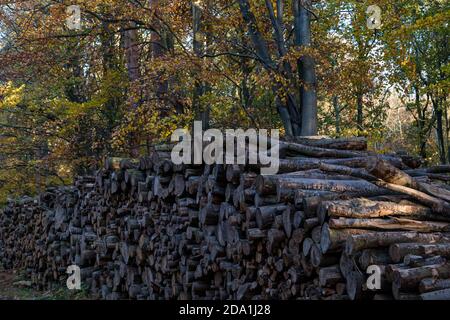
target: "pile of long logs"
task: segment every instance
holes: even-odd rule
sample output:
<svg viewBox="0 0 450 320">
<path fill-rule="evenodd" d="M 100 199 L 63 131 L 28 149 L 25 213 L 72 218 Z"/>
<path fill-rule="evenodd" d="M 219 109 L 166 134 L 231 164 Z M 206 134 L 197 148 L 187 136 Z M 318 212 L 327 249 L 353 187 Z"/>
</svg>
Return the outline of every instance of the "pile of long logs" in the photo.
<svg viewBox="0 0 450 320">
<path fill-rule="evenodd" d="M 0 261 L 5 268 L 23 269 L 41 290 L 58 285 L 67 278 L 66 270 L 72 263 L 81 267 L 82 282 L 94 298 L 105 299 L 384 299 L 450 299 L 450 216 L 450 166 L 420 168 L 420 160 L 402 154 L 378 155 L 368 151 L 366 141 L 361 138 L 333 139 L 304 137 L 281 142 L 280 173 L 272 176 L 260 175 L 258 165 L 174 165 L 170 159 L 170 147 L 159 146 L 151 155 L 138 159 L 108 158 L 95 176 L 78 177 L 73 187 L 51 188 L 36 198 L 23 198 L 9 203 L 0 214 Z"/>
</svg>

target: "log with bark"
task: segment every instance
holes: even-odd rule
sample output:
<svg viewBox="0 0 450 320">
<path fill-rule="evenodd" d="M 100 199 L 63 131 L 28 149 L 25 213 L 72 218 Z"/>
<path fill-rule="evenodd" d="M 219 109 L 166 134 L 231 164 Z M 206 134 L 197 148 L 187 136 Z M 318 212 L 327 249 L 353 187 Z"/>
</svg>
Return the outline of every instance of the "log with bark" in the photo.
<svg viewBox="0 0 450 320">
<path fill-rule="evenodd" d="M 22 269 L 38 289 L 47 289 L 67 279 L 66 267 L 77 263 L 82 269 L 82 278 L 92 297 L 98 299 L 341 299 L 414 299 L 445 298 L 448 290 L 449 222 L 449 194 L 446 177 L 449 167 L 416 168 L 420 161 L 406 155 L 389 155 L 377 156 L 366 150 L 367 144 L 364 138 L 340 139 L 303 137 L 281 142 L 280 174 L 261 177 L 259 165 L 174 165 L 170 160 L 170 146 L 160 146 L 141 159 L 107 158 L 95 176 L 77 177 L 73 187 L 51 188 L 36 198 L 25 197 L 8 203 L 0 214 L 0 261 L 6 269 Z M 367 287 L 367 268 L 377 266 L 381 271 L 382 289 L 374 292 Z"/>
</svg>

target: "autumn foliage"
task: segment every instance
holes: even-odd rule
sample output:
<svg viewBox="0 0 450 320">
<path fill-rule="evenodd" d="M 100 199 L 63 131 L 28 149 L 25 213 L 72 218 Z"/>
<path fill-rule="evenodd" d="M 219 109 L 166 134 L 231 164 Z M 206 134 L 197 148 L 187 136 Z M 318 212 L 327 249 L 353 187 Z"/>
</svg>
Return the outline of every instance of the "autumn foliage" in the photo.
<svg viewBox="0 0 450 320">
<path fill-rule="evenodd" d="M 286 134 L 316 133 L 333 136 L 363 135 L 368 137 L 372 147 L 380 152 L 406 150 L 424 157 L 429 162 L 449 163 L 450 158 L 448 100 L 450 67 L 448 57 L 450 8 L 446 1 L 381 0 L 375 2 L 381 10 L 381 28 L 368 28 L 368 21 L 374 17 L 367 10 L 371 1 L 232 0 L 135 0 L 131 1 L 115 0 L 0 0 L 0 203 L 9 195 L 37 192 L 46 185 L 67 183 L 76 175 L 93 172 L 105 155 L 146 154 L 155 145 L 168 138 L 174 129 L 191 126 L 193 119 L 203 119 L 205 126 L 220 128 L 279 128 Z M 73 13 L 67 9 L 76 4 L 81 12 L 80 28 L 68 28 L 67 21 Z M 301 23 L 309 20 L 311 41 L 306 43 Z M 304 90 L 314 93 L 304 100 Z M 311 97 L 316 99 L 317 117 L 315 112 Z M 314 70 L 313 81 L 306 75 Z"/>
</svg>

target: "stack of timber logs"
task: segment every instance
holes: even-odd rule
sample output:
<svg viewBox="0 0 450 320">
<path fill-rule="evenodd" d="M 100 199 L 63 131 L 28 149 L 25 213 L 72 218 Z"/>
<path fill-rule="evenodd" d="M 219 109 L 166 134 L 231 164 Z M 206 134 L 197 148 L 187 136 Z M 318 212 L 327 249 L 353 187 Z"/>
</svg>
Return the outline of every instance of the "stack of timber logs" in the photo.
<svg viewBox="0 0 450 320">
<path fill-rule="evenodd" d="M 93 176 L 78 177 L 72 187 L 52 188 L 35 198 L 27 197 L 9 202 L 0 214 L 0 262 L 6 269 L 23 269 L 38 288 L 45 289 L 60 285 L 67 279 L 66 268 L 74 263 L 81 268 L 82 282 L 94 299 L 262 299 L 450 299 L 450 198 L 450 166 L 422 168 L 419 160 L 402 154 L 377 155 L 367 150 L 367 144 L 364 138 L 337 139 L 305 137 L 280 142 L 281 157 L 279 175 L 260 175 L 258 165 L 175 165 L 170 160 L 170 147 L 161 146 L 148 156 L 139 159 L 107 158 L 102 169 Z"/>
</svg>

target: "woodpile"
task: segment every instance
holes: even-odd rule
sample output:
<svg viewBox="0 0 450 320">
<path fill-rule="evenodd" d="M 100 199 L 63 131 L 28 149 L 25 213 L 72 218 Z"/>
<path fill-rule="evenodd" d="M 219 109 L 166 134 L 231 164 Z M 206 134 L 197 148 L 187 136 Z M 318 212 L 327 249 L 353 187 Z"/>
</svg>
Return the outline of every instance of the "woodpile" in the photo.
<svg viewBox="0 0 450 320">
<path fill-rule="evenodd" d="M 24 269 L 38 287 L 46 289 L 67 279 L 66 268 L 73 263 L 81 267 L 82 280 L 94 298 L 109 299 L 410 299 L 450 299 L 450 210 L 449 165 L 420 169 L 420 160 L 404 155 L 377 155 L 367 151 L 367 142 L 363 138 L 340 139 L 310 138 L 304 137 L 281 142 L 280 174 L 272 176 L 261 176 L 257 165 L 175 165 L 170 161 L 170 147 L 160 147 L 149 156 L 138 159 L 108 158 L 96 176 L 79 177 L 73 187 L 51 188 L 37 198 L 25 198 L 10 202 L 0 215 L 0 259 L 5 268 Z M 372 290 L 371 266 L 376 266 L 380 281 L 373 281 L 378 290 Z"/>
</svg>

